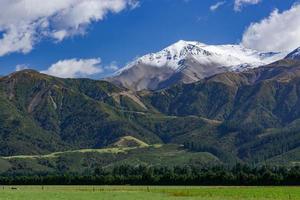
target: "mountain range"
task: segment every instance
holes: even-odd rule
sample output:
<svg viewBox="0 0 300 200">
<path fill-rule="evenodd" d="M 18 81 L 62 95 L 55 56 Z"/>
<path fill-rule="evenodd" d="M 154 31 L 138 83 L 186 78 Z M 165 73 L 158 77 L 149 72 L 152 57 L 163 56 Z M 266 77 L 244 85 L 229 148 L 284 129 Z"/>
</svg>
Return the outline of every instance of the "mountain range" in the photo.
<svg viewBox="0 0 300 200">
<path fill-rule="evenodd" d="M 149 54 L 136 59 L 120 70 L 112 77 L 107 79 L 109 81 L 120 86 L 139 91 L 144 89 L 153 90 L 162 89 L 177 83 L 191 83 L 196 82 L 204 78 L 220 73 L 230 71 L 242 71 L 271 63 L 283 58 L 288 54 L 285 52 L 261 52 L 243 47 L 242 45 L 208 45 L 193 41 L 185 41 L 181 40 L 158 52 Z"/>
<path fill-rule="evenodd" d="M 149 64 L 129 65 L 118 73 L 119 78 L 127 73 L 135 77 L 135 68 L 146 69 L 148 65 L 150 70 L 142 73 L 158 74 L 162 68 L 170 68 L 175 73 L 181 73 L 187 65 L 180 65 L 178 60 L 187 59 L 193 53 L 198 60 L 193 66 L 203 69 L 210 68 L 196 80 L 184 82 L 182 78 L 164 86 L 157 84 L 151 90 L 135 85 L 132 90 L 128 85 L 113 84 L 114 76 L 110 82 L 86 79 L 64 79 L 51 76 L 32 70 L 23 70 L 0 78 L 0 155 L 0 172 L 53 171 L 69 170 L 80 171 L 99 166 L 110 166 L 122 163 L 160 165 L 183 165 L 190 164 L 197 165 L 234 164 L 238 162 L 260 165 L 266 163 L 276 165 L 298 165 L 300 161 L 300 71 L 299 48 L 273 63 L 273 59 L 282 57 L 282 53 L 271 53 L 263 54 L 235 46 L 205 46 L 199 43 L 188 45 L 187 51 L 179 51 L 176 55 L 183 56 L 175 59 L 172 51 L 172 61 L 154 67 Z M 211 58 L 232 58 L 227 64 L 205 65 L 199 59 L 207 56 Z M 217 48 L 249 55 L 238 61 L 239 56 L 217 54 Z M 147 55 L 144 60 L 151 59 Z M 269 64 L 258 66 L 264 62 Z M 227 69 L 218 71 L 212 69 Z M 157 62 L 157 56 L 153 62 Z M 153 67 L 158 71 L 152 71 Z"/>
</svg>

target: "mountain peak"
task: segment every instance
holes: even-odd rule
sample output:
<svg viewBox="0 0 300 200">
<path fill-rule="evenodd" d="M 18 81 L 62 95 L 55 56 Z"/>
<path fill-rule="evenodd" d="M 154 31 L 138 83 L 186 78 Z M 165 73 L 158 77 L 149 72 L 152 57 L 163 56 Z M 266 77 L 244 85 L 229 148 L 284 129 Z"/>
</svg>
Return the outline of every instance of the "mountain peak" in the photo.
<svg viewBox="0 0 300 200">
<path fill-rule="evenodd" d="M 34 74 L 38 73 L 39 75 L 40 72 L 36 70 L 32 69 L 25 69 L 21 70 L 14 73 L 36 73 Z"/>
<path fill-rule="evenodd" d="M 177 70 L 181 68 L 183 61 L 189 59 L 193 59 L 202 64 L 206 64 L 215 63 L 225 67 L 234 67 L 247 64 L 248 65 L 254 67 L 270 63 L 283 58 L 286 54 L 281 53 L 267 52 L 259 52 L 255 50 L 249 49 L 241 45 L 208 45 L 195 41 L 191 41 L 179 40 L 179 41 L 169 46 L 158 52 L 145 55 L 137 59 L 130 63 L 124 68 L 120 70 L 118 74 L 121 72 L 134 66 L 143 64 L 144 65 L 158 67 L 168 67 L 172 69 Z"/>
<path fill-rule="evenodd" d="M 37 74 L 41 74 L 37 71 L 32 69 L 23 69 L 25 70 L 16 71 L 8 75 L 8 77 L 17 76 L 22 75 L 26 75 L 31 74 L 29 75 Z"/>
<path fill-rule="evenodd" d="M 5 79 L 10 80 L 8 79 L 15 80 L 30 80 L 32 79 L 39 80 L 43 79 L 44 80 L 49 78 L 50 77 L 46 75 L 41 73 L 38 71 L 31 69 L 23 69 L 25 70 L 16 71 L 8 75 L 3 77 L 3 79 Z"/>
<path fill-rule="evenodd" d="M 239 44 L 219 45 L 208 45 L 195 41 L 191 41 L 179 40 L 179 41 L 155 53 L 150 53 L 134 60 L 125 67 L 117 72 L 111 80 L 125 87 L 138 90 L 163 88 L 178 82 L 190 83 L 215 74 L 230 71 L 241 71 L 272 63 L 285 57 L 287 54 L 283 53 L 265 52 L 261 52 L 251 49 L 249 49 Z"/>
<path fill-rule="evenodd" d="M 207 53 L 204 49 L 200 48 L 206 46 L 205 44 L 199 42 L 193 41 L 189 41 L 179 40 L 179 41 L 169 46 L 158 52 L 148 54 L 138 59 L 131 63 L 126 67 L 129 67 L 136 64 L 137 63 L 141 63 L 147 65 L 158 67 L 162 67 L 166 66 L 173 69 L 177 69 L 180 65 L 180 61 L 184 59 L 189 56 L 198 55 Z"/>
<path fill-rule="evenodd" d="M 296 49 L 290 53 L 285 57 L 285 59 L 289 59 L 300 60 L 300 47 Z"/>
<path fill-rule="evenodd" d="M 195 45 L 200 46 L 206 46 L 206 44 L 198 42 L 199 41 L 191 41 L 181 40 L 177 41 L 177 42 L 173 44 L 166 48 L 175 47 L 179 49 L 181 48 L 181 49 L 187 46 L 192 45 L 197 46 Z"/>
</svg>

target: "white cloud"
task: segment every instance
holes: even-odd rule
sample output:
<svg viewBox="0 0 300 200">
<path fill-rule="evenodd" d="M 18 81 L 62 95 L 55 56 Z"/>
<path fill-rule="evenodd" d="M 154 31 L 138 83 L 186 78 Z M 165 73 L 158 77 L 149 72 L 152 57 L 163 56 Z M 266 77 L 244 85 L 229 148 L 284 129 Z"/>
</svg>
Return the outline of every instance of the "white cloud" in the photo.
<svg viewBox="0 0 300 200">
<path fill-rule="evenodd" d="M 29 66 L 25 64 L 20 64 L 18 65 L 17 65 L 15 70 L 17 71 L 26 70 L 24 69 L 29 69 Z"/>
<path fill-rule="evenodd" d="M 234 5 L 234 10 L 237 11 L 241 11 L 242 7 L 246 5 L 252 5 L 260 3 L 262 0 L 235 0 Z"/>
<path fill-rule="evenodd" d="M 226 3 L 226 1 L 221 1 L 217 2 L 217 3 L 210 6 L 210 10 L 213 11 L 215 11 L 220 7 Z"/>
<path fill-rule="evenodd" d="M 0 0 L 0 56 L 15 52 L 29 53 L 32 50 L 35 44 L 45 37 L 52 38 L 59 41 L 72 36 L 85 33 L 87 27 L 91 22 L 103 20 L 106 15 L 110 12 L 117 13 L 127 8 L 136 8 L 139 4 L 138 0 Z"/>
<path fill-rule="evenodd" d="M 128 3 L 129 7 L 132 9 L 134 9 L 140 7 L 140 2 L 137 0 L 129 0 Z"/>
<path fill-rule="evenodd" d="M 295 4 L 292 8 L 288 10 L 281 13 L 277 10 L 273 11 L 270 16 L 257 23 L 253 23 L 248 27 L 243 36 L 242 44 L 247 47 L 263 51 L 290 51 L 300 46 L 300 4 Z"/>
<path fill-rule="evenodd" d="M 120 68 L 117 63 L 118 62 L 114 61 L 112 62 L 108 65 L 104 67 L 104 69 L 109 71 L 113 71 L 113 72 L 118 70 Z"/>
<path fill-rule="evenodd" d="M 94 59 L 76 59 L 62 60 L 52 65 L 45 71 L 41 71 L 41 73 L 43 73 L 58 77 L 65 78 L 72 78 L 85 77 L 97 74 L 103 72 L 103 69 L 100 64 L 101 64 L 101 60 L 100 58 L 96 58 Z"/>
</svg>

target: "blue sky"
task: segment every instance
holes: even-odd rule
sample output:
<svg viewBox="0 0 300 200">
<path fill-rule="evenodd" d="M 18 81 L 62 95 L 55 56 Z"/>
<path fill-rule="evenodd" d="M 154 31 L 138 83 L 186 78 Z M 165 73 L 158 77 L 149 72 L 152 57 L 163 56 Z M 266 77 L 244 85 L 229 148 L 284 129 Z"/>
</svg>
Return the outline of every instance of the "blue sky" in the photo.
<svg viewBox="0 0 300 200">
<path fill-rule="evenodd" d="M 73 30 L 71 35 L 60 40 L 52 37 L 37 36 L 31 49 L 24 53 L 12 50 L 8 53 L 0 56 L 0 74 L 7 74 L 16 70 L 16 66 L 26 66 L 40 71 L 45 70 L 53 64 L 63 60 L 75 59 L 89 59 L 102 58 L 95 63 L 103 68 L 93 75 L 88 74 L 95 78 L 104 76 L 113 72 L 114 69 L 109 68 L 110 65 L 116 65 L 121 67 L 138 56 L 157 51 L 179 40 L 194 40 L 209 44 L 217 44 L 240 43 L 244 33 L 251 23 L 258 22 L 266 18 L 277 8 L 279 13 L 290 9 L 296 0 L 264 0 L 254 5 L 246 5 L 239 11 L 234 10 L 234 0 L 226 0 L 219 8 L 213 11 L 209 7 L 221 1 L 215 0 L 140 0 L 138 5 L 126 7 L 112 13 L 105 14 L 103 19 L 94 20 L 84 25 L 84 34 L 73 34 Z M 1 15 L 0 17 L 0 39 L 7 30 L 2 28 L 1 33 Z M 6 6 L 10 6 L 8 2 Z"/>
</svg>

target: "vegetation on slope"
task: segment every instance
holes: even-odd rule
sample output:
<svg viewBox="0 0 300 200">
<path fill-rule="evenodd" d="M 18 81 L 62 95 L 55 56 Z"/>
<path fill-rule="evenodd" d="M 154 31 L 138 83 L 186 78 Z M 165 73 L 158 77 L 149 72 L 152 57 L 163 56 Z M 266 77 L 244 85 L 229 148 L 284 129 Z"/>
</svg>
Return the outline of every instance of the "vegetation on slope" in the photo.
<svg viewBox="0 0 300 200">
<path fill-rule="evenodd" d="M 232 164 L 239 162 L 251 163 L 256 165 L 273 162 L 279 164 L 293 165 L 299 163 L 297 151 L 300 145 L 300 65 L 298 61 L 284 60 L 267 66 L 241 73 L 234 72 L 219 74 L 192 84 L 180 84 L 161 91 L 143 91 L 138 93 L 115 86 L 108 82 L 85 79 L 62 79 L 49 76 L 30 70 L 17 72 L 0 79 L 0 155 L 5 156 L 50 154 L 54 152 L 70 152 L 64 160 L 73 160 L 71 155 L 80 154 L 75 150 L 86 149 L 97 149 L 109 147 L 122 148 L 141 148 L 137 150 L 131 149 L 127 160 L 134 163 L 151 163 L 148 158 L 155 160 L 156 165 L 167 160 L 170 164 L 178 162 L 176 153 L 169 155 L 176 155 L 170 159 L 160 159 L 160 155 L 168 155 L 169 149 L 163 144 L 171 144 L 182 145 L 186 149 L 175 148 L 180 160 L 183 155 L 191 159 L 186 163 L 195 162 L 206 163 L 202 156 L 207 155 L 208 162 Z M 40 166 L 39 162 L 32 162 L 28 157 L 29 167 L 20 165 L 25 169 L 32 170 L 36 167 Z M 51 163 L 52 169 L 56 170 L 58 163 L 64 163 L 62 159 Z M 149 150 L 154 144 L 162 144 L 163 148 Z M 122 163 L 118 153 L 116 155 L 116 163 Z M 199 154 L 198 161 L 188 156 Z M 11 161 L 5 165 L 5 169 L 12 165 Z M 278 162 L 284 156 L 286 162 Z M 103 161 L 104 165 L 109 165 L 108 161 Z M 42 169 L 48 169 L 47 165 L 43 165 Z"/>
</svg>

